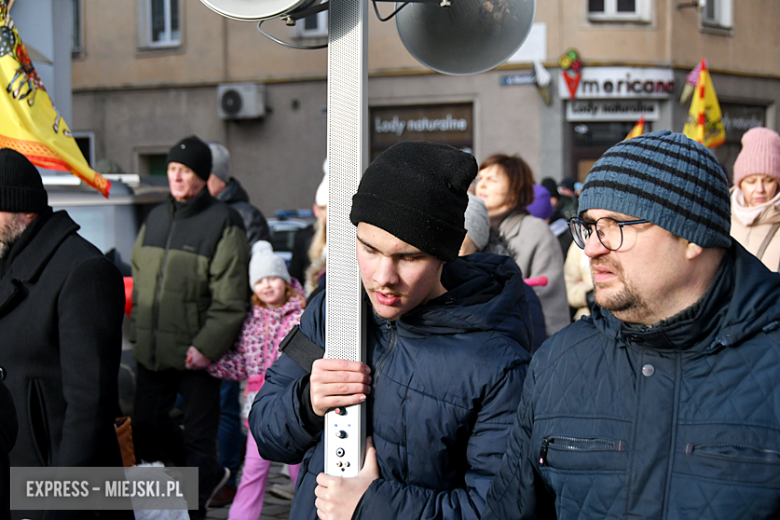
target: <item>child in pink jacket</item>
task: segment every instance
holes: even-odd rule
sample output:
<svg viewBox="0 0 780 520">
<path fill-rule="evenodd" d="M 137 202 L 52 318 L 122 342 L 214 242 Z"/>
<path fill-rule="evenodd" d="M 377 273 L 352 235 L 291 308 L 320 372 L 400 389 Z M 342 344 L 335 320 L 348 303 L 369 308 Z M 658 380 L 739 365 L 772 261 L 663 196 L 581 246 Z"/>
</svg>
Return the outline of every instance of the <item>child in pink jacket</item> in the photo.
<svg viewBox="0 0 780 520">
<path fill-rule="evenodd" d="M 252 247 L 252 256 L 249 266 L 249 282 L 253 291 L 252 308 L 246 318 L 234 349 L 243 356 L 248 376 L 242 417 L 247 425 L 248 414 L 255 396 L 263 384 L 266 371 L 280 355 L 279 345 L 293 327 L 298 324 L 305 307 L 302 285 L 288 274 L 284 260 L 273 253 L 269 242 L 259 241 Z M 245 461 L 239 486 L 229 513 L 229 519 L 242 520 L 258 519 L 261 514 L 265 489 L 271 463 L 261 458 L 252 435 L 248 434 Z M 211 375 L 224 379 L 234 379 L 221 372 L 226 368 L 219 361 L 208 368 Z M 289 467 L 291 480 L 296 482 L 299 465 Z"/>
</svg>

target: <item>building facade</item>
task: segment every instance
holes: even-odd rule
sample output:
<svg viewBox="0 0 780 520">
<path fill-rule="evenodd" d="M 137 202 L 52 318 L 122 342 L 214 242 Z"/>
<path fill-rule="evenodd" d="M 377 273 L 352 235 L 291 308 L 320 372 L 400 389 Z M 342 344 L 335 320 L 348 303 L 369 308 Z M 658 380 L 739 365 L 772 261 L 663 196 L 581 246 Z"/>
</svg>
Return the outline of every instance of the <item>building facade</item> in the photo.
<svg viewBox="0 0 780 520">
<path fill-rule="evenodd" d="M 371 12 L 369 27 L 368 140 L 372 157 L 399 140 L 426 139 L 470 149 L 479 161 L 494 153 L 520 154 L 531 166 L 537 179 L 572 177 L 582 180 L 597 157 L 627 134 L 642 113 L 650 129 L 682 130 L 690 106 L 679 102 L 687 73 L 705 57 L 724 113 L 728 142 L 714 151 L 729 171 L 738 152 L 740 136 L 752 126 L 777 127 L 780 75 L 775 66 L 780 56 L 780 34 L 772 22 L 780 18 L 780 3 L 769 0 L 647 0 L 538 0 L 534 28 L 522 48 L 499 69 L 472 76 L 448 76 L 428 71 L 408 53 L 399 39 L 394 21 L 381 22 Z M 223 19 L 196 0 L 74 0 L 78 16 L 72 73 L 73 99 L 72 129 L 91 136 L 95 159 L 112 159 L 130 173 L 165 174 L 164 154 L 171 145 L 189 133 L 227 145 L 233 155 L 233 172 L 266 214 L 281 209 L 310 207 L 321 176 L 327 141 L 327 51 L 288 49 L 260 35 L 256 24 Z M 321 13 L 290 28 L 277 19 L 262 24 L 263 31 L 297 45 L 321 45 L 327 42 L 327 13 Z M 549 90 L 538 88 L 531 60 L 538 59 L 552 76 Z M 574 48 L 583 68 L 564 70 L 569 63 L 561 58 Z M 395 4 L 380 1 L 377 7 L 385 17 Z"/>
</svg>

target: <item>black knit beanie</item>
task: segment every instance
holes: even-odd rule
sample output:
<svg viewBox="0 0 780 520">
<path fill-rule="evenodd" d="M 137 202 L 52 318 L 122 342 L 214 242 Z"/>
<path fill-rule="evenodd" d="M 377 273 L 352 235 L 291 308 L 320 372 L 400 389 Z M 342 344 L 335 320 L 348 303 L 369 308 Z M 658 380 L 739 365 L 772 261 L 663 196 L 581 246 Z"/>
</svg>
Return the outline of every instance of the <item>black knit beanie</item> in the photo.
<svg viewBox="0 0 780 520">
<path fill-rule="evenodd" d="M 39 173 L 35 166 L 23 155 L 16 151 L 8 148 L 2 148 L 0 152 L 0 211 L 15 213 L 43 213 L 48 207 L 48 198 Z"/>
<path fill-rule="evenodd" d="M 391 147 L 378 156 L 365 171 L 356 194 L 353 198 L 350 219 L 354 225 L 363 222 L 376 226 L 426 253 L 445 261 L 451 261 L 457 258 L 459 250 L 466 233 L 464 226 L 464 214 L 468 204 L 467 190 L 478 171 L 477 163 L 473 156 L 450 146 L 425 142 L 402 142 Z"/>
<path fill-rule="evenodd" d="M 205 181 L 209 178 L 212 167 L 212 156 L 209 146 L 197 137 L 193 135 L 183 139 L 171 148 L 168 154 L 166 163 L 175 162 L 181 163 L 194 171 L 198 177 Z"/>
</svg>

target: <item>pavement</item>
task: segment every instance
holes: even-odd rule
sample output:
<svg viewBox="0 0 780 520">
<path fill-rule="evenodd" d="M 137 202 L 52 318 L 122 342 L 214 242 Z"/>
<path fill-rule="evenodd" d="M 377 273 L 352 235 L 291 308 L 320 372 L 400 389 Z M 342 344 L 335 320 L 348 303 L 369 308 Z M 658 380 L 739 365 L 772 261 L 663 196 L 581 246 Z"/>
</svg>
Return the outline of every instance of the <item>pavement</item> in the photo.
<svg viewBox="0 0 780 520">
<path fill-rule="evenodd" d="M 279 463 L 272 463 L 267 484 L 262 513 L 259 520 L 289 520 L 289 516 L 291 501 L 273 496 L 267 491 L 275 484 L 288 484 L 290 481 L 288 477 L 280 473 L 283 465 Z M 224 520 L 228 518 L 230 505 L 218 508 L 209 508 L 207 512 L 206 518 L 210 520 Z M 245 519 L 248 520 L 258 520 L 256 519 Z"/>
</svg>

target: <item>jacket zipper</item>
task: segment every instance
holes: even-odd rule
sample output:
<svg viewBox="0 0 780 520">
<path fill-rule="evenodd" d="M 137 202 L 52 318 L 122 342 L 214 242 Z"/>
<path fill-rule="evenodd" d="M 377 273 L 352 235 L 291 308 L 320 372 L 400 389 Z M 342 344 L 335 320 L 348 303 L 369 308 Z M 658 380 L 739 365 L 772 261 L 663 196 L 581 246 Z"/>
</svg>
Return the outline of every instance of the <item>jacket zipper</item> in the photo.
<svg viewBox="0 0 780 520">
<path fill-rule="evenodd" d="M 780 464 L 780 451 L 744 445 L 728 444 L 702 444 L 686 443 L 683 448 L 684 455 L 707 457 L 733 461 L 754 462 L 770 464 Z"/>
<path fill-rule="evenodd" d="M 153 323 L 152 327 L 153 333 L 153 343 L 151 353 L 153 365 L 156 361 L 156 345 L 158 334 L 159 315 L 161 299 L 162 285 L 164 276 L 164 272 L 174 229 L 175 229 L 176 221 L 172 219 L 171 224 L 166 239 L 166 243 L 163 257 L 158 275 L 156 292 L 154 304 Z"/>
<path fill-rule="evenodd" d="M 390 329 L 392 333 L 390 343 L 388 347 L 378 360 L 375 366 L 375 373 L 372 379 L 372 394 L 375 389 L 378 377 L 380 376 L 383 367 L 389 355 L 397 343 L 397 329 L 394 322 L 387 322 L 385 326 Z"/>
<path fill-rule="evenodd" d="M 565 436 L 547 436 L 542 439 L 538 461 L 541 466 L 547 465 L 547 458 L 548 450 L 551 444 L 562 450 L 577 451 L 626 451 L 626 445 L 625 441 L 602 438 L 580 438 Z"/>
</svg>

